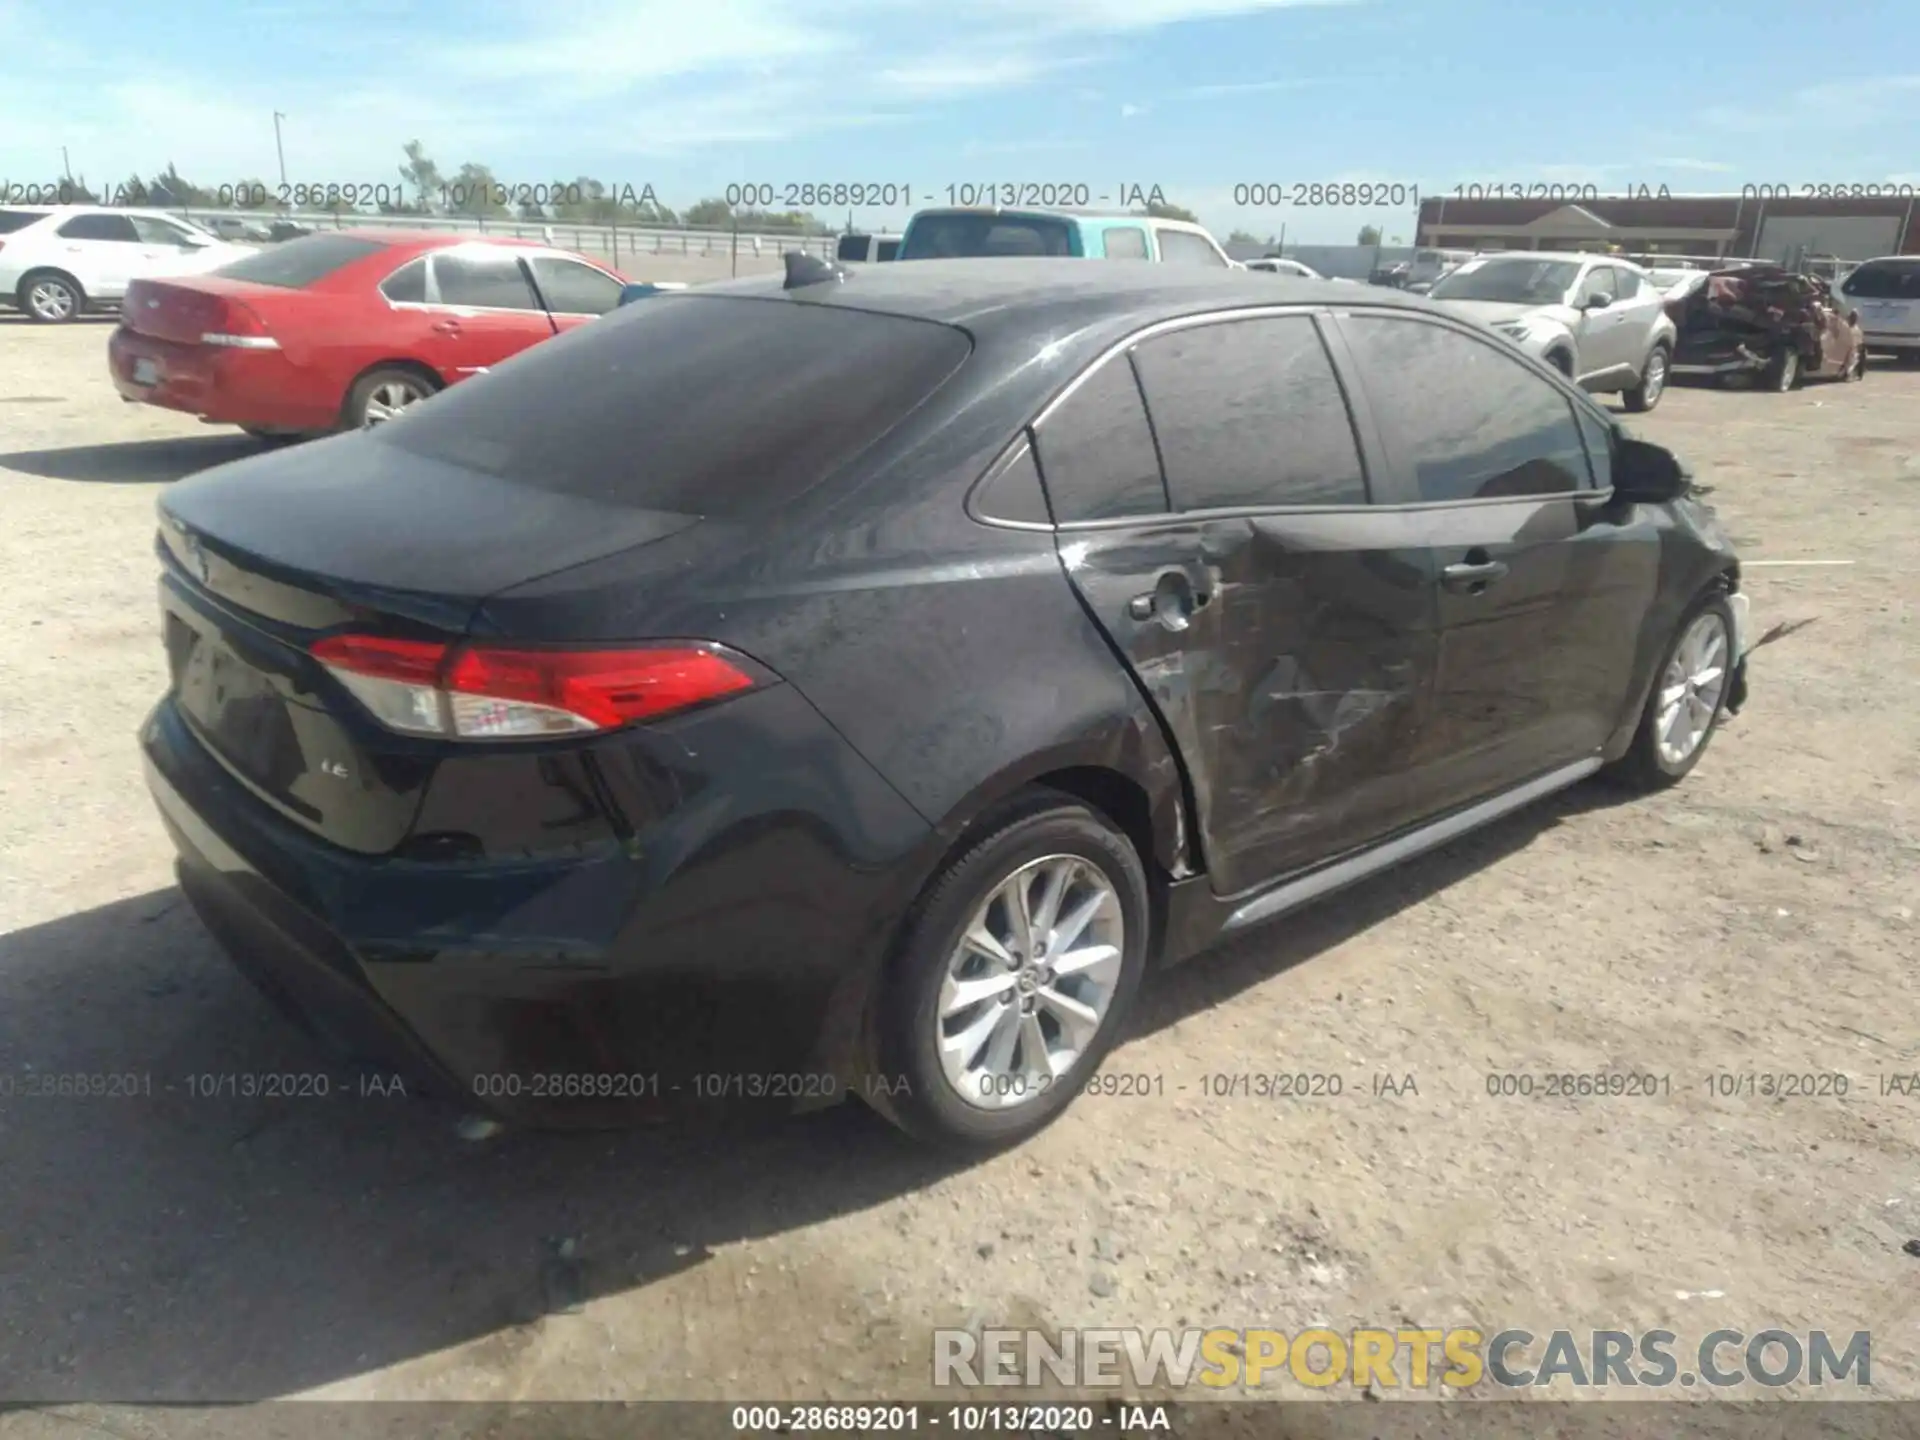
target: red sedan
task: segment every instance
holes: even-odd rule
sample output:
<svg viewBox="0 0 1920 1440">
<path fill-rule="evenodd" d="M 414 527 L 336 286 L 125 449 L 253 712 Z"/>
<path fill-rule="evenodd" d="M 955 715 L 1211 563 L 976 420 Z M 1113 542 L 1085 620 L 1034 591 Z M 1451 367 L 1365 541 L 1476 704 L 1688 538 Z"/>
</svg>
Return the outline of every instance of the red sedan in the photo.
<svg viewBox="0 0 1920 1440">
<path fill-rule="evenodd" d="M 112 378 L 123 398 L 186 412 L 262 435 L 297 435 L 373 425 L 445 387 L 617 306 L 625 277 L 574 254 L 535 242 L 455 234 L 348 230 L 318 233 L 279 244 L 203 275 L 132 281 L 108 349 Z"/>
</svg>

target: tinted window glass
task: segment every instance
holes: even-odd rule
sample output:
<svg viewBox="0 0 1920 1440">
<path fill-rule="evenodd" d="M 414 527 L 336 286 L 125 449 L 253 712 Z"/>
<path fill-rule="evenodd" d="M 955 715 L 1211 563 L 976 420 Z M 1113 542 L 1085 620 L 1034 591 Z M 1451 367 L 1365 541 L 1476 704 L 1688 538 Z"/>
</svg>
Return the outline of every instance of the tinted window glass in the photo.
<svg viewBox="0 0 1920 1440">
<path fill-rule="evenodd" d="M 220 266 L 216 273 L 232 279 L 292 289 L 303 288 L 349 264 L 387 248 L 382 243 L 341 234 L 312 234 L 289 240 L 269 250 L 264 250 Z"/>
<path fill-rule="evenodd" d="M 901 259 L 1019 256 L 1065 256 L 1071 254 L 1070 227 L 1065 221 L 1042 217 L 962 213 L 921 215 L 914 220 L 900 252 Z"/>
<path fill-rule="evenodd" d="M 552 257 L 534 257 L 530 263 L 536 282 L 548 308 L 556 313 L 569 314 L 602 315 L 616 307 L 623 287 L 620 282 L 583 263 Z"/>
<path fill-rule="evenodd" d="M 45 217 L 38 212 L 15 210 L 0 210 L 0 235 L 12 233 Z"/>
<path fill-rule="evenodd" d="M 150 245 L 184 246 L 197 237 L 190 234 L 185 228 L 155 217 L 135 216 L 130 218 L 140 242 Z"/>
<path fill-rule="evenodd" d="M 1563 493 L 1588 484 L 1585 455 L 1569 398 L 1494 346 L 1433 324 L 1367 315 L 1349 320 L 1351 343 L 1383 434 L 1398 462 L 1416 477 L 1423 501 L 1442 501 Z"/>
<path fill-rule="evenodd" d="M 1596 487 L 1603 490 L 1611 487 L 1611 456 L 1614 427 L 1611 421 L 1592 406 L 1576 404 L 1575 411 L 1586 446 L 1587 456 Z"/>
<path fill-rule="evenodd" d="M 1150 257 L 1144 231 L 1137 227 L 1121 227 L 1106 230 L 1104 234 L 1104 258 L 1145 260 Z"/>
<path fill-rule="evenodd" d="M 1023 439 L 1014 451 L 981 486 L 974 496 L 974 511 L 984 518 L 1015 523 L 1047 525 L 1051 520 L 1040 475 L 1030 446 Z"/>
<path fill-rule="evenodd" d="M 423 257 L 403 266 L 381 284 L 380 289 L 388 300 L 398 303 L 425 303 L 426 261 Z"/>
<path fill-rule="evenodd" d="M 1306 316 L 1219 323 L 1176 332 L 1145 342 L 1134 351 L 1174 506 L 1181 509 L 1309 504 L 1365 504 L 1367 492 L 1346 405 L 1314 323 Z"/>
<path fill-rule="evenodd" d="M 1877 261 L 1865 264 L 1856 269 L 1842 285 L 1842 292 L 1851 297 L 1865 299 L 1897 299 L 1920 300 L 1920 262 Z"/>
<path fill-rule="evenodd" d="M 836 254 L 838 259 L 845 261 L 867 261 L 869 253 L 869 237 L 864 235 L 843 235 L 838 241 Z"/>
<path fill-rule="evenodd" d="M 1162 260 L 1166 262 L 1207 265 L 1224 268 L 1228 262 L 1204 237 L 1188 232 L 1155 228 Z"/>
<path fill-rule="evenodd" d="M 1605 293 L 1618 299 L 1617 284 L 1614 273 L 1610 267 L 1601 266 L 1594 268 L 1587 273 L 1582 282 L 1575 303 L 1583 302 L 1600 293 Z"/>
<path fill-rule="evenodd" d="M 1054 517 L 1061 523 L 1165 512 L 1166 498 L 1152 434 L 1133 369 L 1122 356 L 1103 365 L 1037 428 L 1038 457 Z"/>
<path fill-rule="evenodd" d="M 434 253 L 432 262 L 439 303 L 450 306 L 520 310 L 542 309 L 521 268 L 517 256 L 504 251 L 480 249 L 468 250 L 451 249 Z"/>
<path fill-rule="evenodd" d="M 550 492 L 643 508 L 702 515 L 744 515 L 776 507 L 819 483 L 894 427 L 960 366 L 971 349 L 966 334 L 952 327 L 817 304 L 666 293 L 619 311 L 515 357 L 509 369 L 464 381 L 398 423 L 371 431 L 373 439 Z"/>
<path fill-rule="evenodd" d="M 884 239 L 879 242 L 877 259 L 883 262 L 895 260 L 898 256 L 901 242 L 897 239 Z"/>
<path fill-rule="evenodd" d="M 59 227 L 57 233 L 65 239 L 138 243 L 138 238 L 131 220 L 123 215 L 97 214 L 83 214 L 70 219 Z"/>
</svg>

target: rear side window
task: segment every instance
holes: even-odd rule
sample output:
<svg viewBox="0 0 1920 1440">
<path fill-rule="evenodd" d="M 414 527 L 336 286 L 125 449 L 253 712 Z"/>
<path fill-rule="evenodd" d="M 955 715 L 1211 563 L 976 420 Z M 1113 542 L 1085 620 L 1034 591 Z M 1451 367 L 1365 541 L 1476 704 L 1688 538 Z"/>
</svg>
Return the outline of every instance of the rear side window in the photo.
<svg viewBox="0 0 1920 1440">
<path fill-rule="evenodd" d="M 476 248 L 471 250 L 449 249 L 434 253 L 432 263 L 439 304 L 457 307 L 539 311 L 542 307 L 514 253 L 498 249 Z"/>
<path fill-rule="evenodd" d="M 1155 228 L 1163 262 L 1205 265 L 1223 268 L 1228 264 L 1225 257 L 1204 237 L 1189 232 Z"/>
<path fill-rule="evenodd" d="M 352 263 L 388 248 L 380 242 L 341 234 L 312 234 L 288 241 L 221 266 L 215 273 L 227 278 L 290 289 L 302 289 Z"/>
<path fill-rule="evenodd" d="M 1104 257 L 1110 259 L 1146 260 L 1150 258 L 1144 231 L 1136 226 L 1109 228 L 1104 235 Z"/>
<path fill-rule="evenodd" d="M 1856 269 L 1842 285 L 1842 292 L 1852 298 L 1920 300 L 1920 261 L 1912 262 L 1878 261 L 1865 264 Z"/>
<path fill-rule="evenodd" d="M 969 214 L 924 214 L 913 221 L 910 233 L 903 242 L 900 259 L 916 259 L 1030 256 L 1066 256 L 1072 254 L 1070 224 L 1047 217 Z"/>
<path fill-rule="evenodd" d="M 1394 459 L 1416 479 L 1422 501 L 1437 502 L 1563 494 L 1589 485 L 1587 459 L 1571 400 L 1551 383 L 1492 345 L 1432 323 L 1377 316 L 1356 316 L 1347 321 L 1350 342 L 1375 413 Z"/>
<path fill-rule="evenodd" d="M 0 235 L 13 233 L 45 217 L 39 212 L 15 210 L 0 210 Z"/>
<path fill-rule="evenodd" d="M 877 259 L 882 262 L 894 261 L 898 257 L 901 243 L 900 239 L 883 239 L 878 242 L 877 252 Z"/>
<path fill-rule="evenodd" d="M 1134 370 L 1125 357 L 1117 357 L 1098 368 L 1037 427 L 1038 458 L 1054 518 L 1061 523 L 1163 513 L 1168 507 L 1153 437 Z"/>
<path fill-rule="evenodd" d="M 869 254 L 869 237 L 864 235 L 843 235 L 838 242 L 836 253 L 838 259 L 844 261 L 867 261 Z"/>
<path fill-rule="evenodd" d="M 397 303 L 425 303 L 427 266 L 425 257 L 410 262 L 396 271 L 381 284 L 380 290 L 389 301 Z"/>
<path fill-rule="evenodd" d="M 1213 323 L 1149 339 L 1134 352 L 1164 464 L 1168 493 L 1176 509 L 1309 505 L 1358 505 L 1367 503 L 1365 481 L 1346 404 L 1314 322 L 1307 315 Z"/>
<path fill-rule="evenodd" d="M 57 234 L 66 239 L 138 243 L 138 236 L 130 218 L 124 215 L 102 214 L 82 214 L 67 221 L 58 227 Z"/>
<path fill-rule="evenodd" d="M 665 293 L 533 348 L 497 371 L 452 388 L 399 423 L 375 429 L 375 440 L 500 477 L 529 488 L 637 508 L 722 517 L 755 515 L 789 502 L 834 473 L 896 426 L 962 365 L 972 344 L 958 328 L 818 304 Z"/>
</svg>

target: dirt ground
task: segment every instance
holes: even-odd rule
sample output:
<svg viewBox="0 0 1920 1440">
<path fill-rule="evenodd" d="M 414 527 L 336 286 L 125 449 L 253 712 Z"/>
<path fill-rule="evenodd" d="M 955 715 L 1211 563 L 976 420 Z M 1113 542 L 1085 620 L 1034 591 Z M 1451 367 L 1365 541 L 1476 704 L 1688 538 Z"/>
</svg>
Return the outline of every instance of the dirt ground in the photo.
<svg viewBox="0 0 1920 1440">
<path fill-rule="evenodd" d="M 255 448 L 244 436 L 118 401 L 104 374 L 108 321 L 35 328 L 0 316 L 0 1070 L 16 1082 L 0 1099 L 0 1400 L 365 1398 L 871 1398 L 928 1396 L 935 1325 L 1160 1325 L 1673 1329 L 1685 1344 L 1715 1329 L 1873 1331 L 1873 1394 L 1920 1399 L 1920 1182 L 1920 1097 L 1883 1093 L 1884 1077 L 1920 1072 L 1915 996 L 1920 867 L 1920 369 L 1780 395 L 1677 389 L 1638 428 L 1691 459 L 1745 550 L 1755 623 L 1813 622 L 1756 655 L 1751 703 L 1679 789 L 1636 801 L 1586 786 L 1162 977 L 1107 1069 L 1149 1077 L 1158 1095 L 1080 1099 L 1060 1123 L 1016 1152 L 966 1166 L 919 1151 L 856 1106 L 726 1134 L 676 1127 L 612 1135 L 459 1137 L 449 1111 L 396 1098 L 263 1101 L 194 1098 L 189 1076 L 325 1069 L 325 1063 L 230 970 L 171 885 L 169 851 L 139 776 L 133 732 L 165 684 L 154 597 L 153 503 L 169 482 Z M 1608 1071 L 1668 1077 L 1655 1098 L 1492 1098 L 1488 1074 Z M 1345 1094 L 1311 1101 L 1204 1097 L 1205 1076 L 1338 1072 Z M 25 1098 L 23 1076 L 101 1072 L 148 1077 L 138 1098 Z M 1773 1073 L 1847 1075 L 1847 1095 L 1768 1099 L 1744 1087 Z"/>
</svg>

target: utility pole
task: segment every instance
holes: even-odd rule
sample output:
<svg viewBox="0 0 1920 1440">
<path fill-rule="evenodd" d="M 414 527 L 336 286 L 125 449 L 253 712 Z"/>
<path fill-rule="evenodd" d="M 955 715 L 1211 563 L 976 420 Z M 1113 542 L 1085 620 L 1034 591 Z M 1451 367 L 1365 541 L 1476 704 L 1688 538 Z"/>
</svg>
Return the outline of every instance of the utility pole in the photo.
<svg viewBox="0 0 1920 1440">
<path fill-rule="evenodd" d="M 281 122 L 288 116 L 276 111 L 273 115 L 280 180 L 281 186 L 285 187 L 287 183 L 287 176 L 282 139 Z"/>
<path fill-rule="evenodd" d="M 63 178 L 71 182 L 72 176 L 70 162 L 68 156 L 68 147 L 62 146 L 63 173 Z"/>
</svg>

